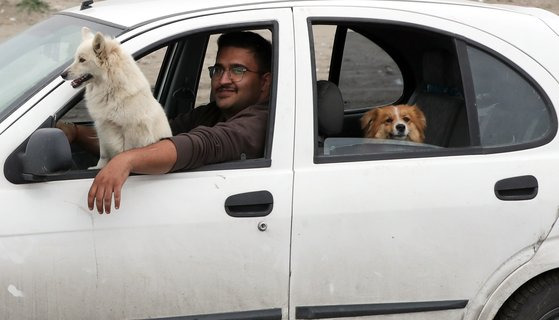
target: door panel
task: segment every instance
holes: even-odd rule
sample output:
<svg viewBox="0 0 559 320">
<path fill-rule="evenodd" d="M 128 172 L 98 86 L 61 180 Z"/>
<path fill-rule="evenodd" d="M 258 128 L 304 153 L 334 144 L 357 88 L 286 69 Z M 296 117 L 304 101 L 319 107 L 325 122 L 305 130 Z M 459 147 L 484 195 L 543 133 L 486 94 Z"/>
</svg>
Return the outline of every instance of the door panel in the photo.
<svg viewBox="0 0 559 320">
<path fill-rule="evenodd" d="M 9 199 L 0 212 L 0 287 L 9 289 L 0 291 L 0 314 L 7 319 L 42 318 L 95 319 L 149 318 L 214 314 L 235 312 L 239 319 L 262 316 L 273 320 L 287 313 L 292 189 L 293 125 L 294 109 L 294 88 L 291 70 L 277 66 L 293 64 L 293 52 L 288 44 L 275 50 L 277 91 L 273 94 L 276 105 L 282 106 L 275 111 L 271 163 L 270 167 L 186 172 L 158 175 L 134 175 L 128 179 L 123 189 L 121 209 L 101 216 L 86 209 L 87 193 L 93 179 L 80 179 L 43 183 L 12 185 L 2 177 L 0 181 L 0 199 Z M 276 21 L 279 25 L 274 45 L 290 43 L 293 39 L 291 10 L 264 10 L 201 17 L 166 25 L 135 37 L 124 44 L 126 51 L 135 52 L 157 40 L 190 31 L 217 26 L 225 28 L 231 24 L 251 24 Z M 44 119 L 53 114 L 76 93 L 65 82 L 50 95 L 64 100 L 45 99 L 24 115 L 0 136 L 1 163 Z M 266 216 L 232 217 L 226 213 L 225 202 L 231 195 L 266 190 L 273 198 L 273 208 Z"/>
<path fill-rule="evenodd" d="M 528 150 L 487 155 L 468 155 L 467 150 L 438 156 L 383 160 L 380 156 L 367 161 L 317 161 L 314 144 L 314 113 L 308 106 L 313 105 L 313 77 L 308 32 L 296 32 L 297 66 L 297 131 L 295 146 L 291 297 L 290 311 L 299 314 L 299 319 L 318 319 L 320 313 L 338 317 L 366 319 L 462 319 L 465 308 L 477 308 L 469 302 L 484 303 L 486 298 L 477 295 L 490 282 L 495 285 L 532 256 L 540 241 L 546 237 L 556 218 L 557 203 L 551 187 L 559 179 L 547 169 L 554 166 L 559 155 L 552 151 L 556 143 Z M 361 8 L 344 12 L 343 18 L 339 18 L 339 8 L 296 8 L 294 15 L 296 30 L 308 30 L 308 18 L 319 17 L 322 22 L 330 17 L 348 22 L 353 17 L 362 22 L 366 20 L 413 24 L 424 28 L 441 29 L 458 34 L 467 34 L 491 47 L 502 49 L 503 43 L 462 25 L 411 12 Z M 495 195 L 495 186 L 500 180 L 530 175 L 537 179 L 538 191 L 535 198 L 504 202 Z M 553 93 L 552 101 L 558 102 L 552 78 L 530 59 L 509 47 L 499 52 L 508 52 L 549 92 Z M 492 279 L 497 273 L 499 280 Z"/>
</svg>

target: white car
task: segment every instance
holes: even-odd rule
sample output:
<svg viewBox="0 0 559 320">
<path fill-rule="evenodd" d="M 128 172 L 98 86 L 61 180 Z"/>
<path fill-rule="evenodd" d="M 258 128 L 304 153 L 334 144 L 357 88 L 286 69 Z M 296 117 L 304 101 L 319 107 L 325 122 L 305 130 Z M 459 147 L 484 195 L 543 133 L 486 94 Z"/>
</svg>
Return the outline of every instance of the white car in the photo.
<svg viewBox="0 0 559 320">
<path fill-rule="evenodd" d="M 490 319 L 559 320 L 559 147 L 557 111 L 559 104 L 559 17 L 539 9 L 488 5 L 476 1 L 426 0 L 369 0 L 277 1 L 273 0 L 139 1 L 90 1 L 56 15 L 0 45 L 0 208 L 0 319 L 278 319 L 404 319 L 457 320 Z M 107 216 L 90 212 L 87 207 L 87 193 L 97 170 L 86 170 L 97 159 L 75 146 L 70 146 L 61 131 L 53 128 L 56 121 L 91 122 L 83 108 L 83 90 L 75 90 L 59 76 L 72 59 L 83 26 L 116 37 L 141 64 L 169 118 L 208 101 L 207 66 L 214 63 L 216 36 L 229 30 L 255 30 L 273 41 L 273 88 L 265 156 L 259 159 L 241 160 L 162 175 L 133 175 L 125 183 L 121 208 Z M 424 144 L 362 138 L 359 118 L 371 108 L 398 103 L 418 104 L 428 118 Z"/>
</svg>

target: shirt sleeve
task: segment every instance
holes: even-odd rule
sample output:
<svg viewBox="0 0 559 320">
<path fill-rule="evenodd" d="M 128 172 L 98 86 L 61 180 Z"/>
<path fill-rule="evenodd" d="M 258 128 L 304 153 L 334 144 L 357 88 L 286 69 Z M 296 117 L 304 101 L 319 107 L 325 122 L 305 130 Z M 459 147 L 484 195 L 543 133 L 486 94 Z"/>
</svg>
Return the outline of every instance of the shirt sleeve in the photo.
<svg viewBox="0 0 559 320">
<path fill-rule="evenodd" d="M 177 135 L 183 133 L 191 131 L 194 128 L 200 125 L 210 126 L 215 123 L 219 121 L 222 116 L 218 108 L 214 103 L 210 103 L 210 104 L 194 108 L 191 112 L 183 113 L 172 119 L 169 122 L 173 135 Z"/>
<path fill-rule="evenodd" d="M 170 138 L 177 150 L 177 160 L 171 171 L 196 168 L 206 164 L 217 163 L 226 161 L 263 157 L 268 116 L 268 107 L 259 105 L 248 107 L 241 111 L 233 117 L 223 122 L 219 122 L 213 126 L 199 126 L 185 133 L 174 136 Z"/>
</svg>

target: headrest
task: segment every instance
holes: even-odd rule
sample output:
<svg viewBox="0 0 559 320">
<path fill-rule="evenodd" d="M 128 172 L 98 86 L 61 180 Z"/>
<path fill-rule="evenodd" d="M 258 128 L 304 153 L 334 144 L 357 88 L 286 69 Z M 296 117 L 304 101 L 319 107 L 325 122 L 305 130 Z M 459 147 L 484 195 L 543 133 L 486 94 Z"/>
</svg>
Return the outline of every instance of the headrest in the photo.
<svg viewBox="0 0 559 320">
<path fill-rule="evenodd" d="M 317 96 L 318 118 L 318 123 L 319 135 L 326 136 L 332 136 L 340 134 L 343 128 L 344 108 L 344 104 L 340 90 L 334 83 L 324 80 L 319 80 L 317 83 Z"/>
<path fill-rule="evenodd" d="M 425 83 L 443 84 L 447 83 L 446 79 L 447 77 L 446 73 L 446 69 L 448 69 L 448 59 L 446 59 L 446 55 L 441 51 L 426 51 L 423 56 L 423 78 Z"/>
<path fill-rule="evenodd" d="M 434 50 L 432 51 L 428 51 L 423 54 L 423 81 L 427 86 L 427 91 L 434 93 L 441 93 L 455 95 L 459 95 L 459 91 L 457 89 L 461 84 L 459 69 L 456 63 L 447 52 L 440 50 Z"/>
</svg>

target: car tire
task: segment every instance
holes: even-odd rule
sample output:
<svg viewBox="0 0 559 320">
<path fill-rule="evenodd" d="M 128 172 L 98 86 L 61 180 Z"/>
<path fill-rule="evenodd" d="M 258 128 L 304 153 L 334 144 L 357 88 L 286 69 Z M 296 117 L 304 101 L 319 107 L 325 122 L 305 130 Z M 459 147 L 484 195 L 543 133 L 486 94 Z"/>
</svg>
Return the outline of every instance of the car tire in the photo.
<svg viewBox="0 0 559 320">
<path fill-rule="evenodd" d="M 541 275 L 520 287 L 505 303 L 496 316 L 494 320 L 552 320 L 559 319 L 559 271 L 551 271 Z"/>
</svg>

